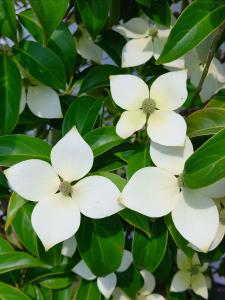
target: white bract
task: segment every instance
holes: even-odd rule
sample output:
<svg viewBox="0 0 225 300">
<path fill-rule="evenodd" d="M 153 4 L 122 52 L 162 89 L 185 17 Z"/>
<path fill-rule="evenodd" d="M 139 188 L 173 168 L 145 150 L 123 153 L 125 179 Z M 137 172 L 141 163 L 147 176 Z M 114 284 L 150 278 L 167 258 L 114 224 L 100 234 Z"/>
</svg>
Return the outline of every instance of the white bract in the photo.
<svg viewBox="0 0 225 300">
<path fill-rule="evenodd" d="M 160 144 L 170 146 L 182 146 L 184 143 L 186 135 L 186 124 L 184 118 L 174 111 L 183 105 L 187 97 L 187 91 L 186 84 L 187 74 L 186 70 L 169 72 L 158 77 L 152 84 L 150 90 L 147 84 L 139 77 L 132 75 L 116 75 L 110 76 L 110 86 L 112 97 L 117 105 L 126 110 L 121 116 L 116 126 L 116 131 L 119 136 L 125 139 L 132 135 L 136 131 L 141 130 L 147 121 L 147 131 L 151 140 Z"/>
<path fill-rule="evenodd" d="M 208 300 L 208 284 L 207 286 L 208 279 L 203 273 L 208 269 L 208 263 L 201 264 L 196 252 L 191 259 L 186 256 L 185 253 L 178 249 L 177 254 L 177 265 L 179 270 L 174 276 L 171 284 L 170 291 L 175 292 L 182 292 L 190 288 L 198 295 Z"/>
<path fill-rule="evenodd" d="M 22 113 L 25 108 L 26 104 L 27 104 L 32 113 L 37 116 L 41 118 L 61 118 L 63 117 L 61 109 L 61 106 L 58 94 L 52 89 L 46 86 L 30 86 L 26 88 L 24 86 L 22 89 L 22 93 L 20 103 L 20 113 Z"/>
<path fill-rule="evenodd" d="M 75 273 L 87 280 L 93 280 L 97 278 L 97 283 L 98 288 L 105 298 L 110 298 L 116 286 L 117 280 L 116 274 L 115 273 L 111 273 L 106 276 L 102 277 L 98 277 L 98 278 L 94 275 L 83 260 L 82 260 L 71 270 Z M 116 271 L 117 272 L 123 272 L 127 270 L 130 266 L 132 263 L 132 256 L 130 252 L 126 250 L 124 250 L 121 263 L 119 267 Z"/>
<path fill-rule="evenodd" d="M 67 257 L 70 257 L 71 258 L 74 254 L 77 248 L 77 244 L 76 240 L 74 236 L 71 237 L 63 242 L 61 253 L 63 255 Z"/>
<path fill-rule="evenodd" d="M 122 67 L 131 67 L 141 65 L 145 63 L 153 56 L 156 60 L 158 59 L 166 41 L 170 33 L 170 29 L 161 29 L 149 24 L 147 21 L 141 18 L 134 18 L 122 24 L 121 24 L 114 27 L 114 30 L 118 32 L 130 40 L 126 43 L 122 51 Z M 181 69 L 185 68 L 184 67 L 184 58 L 180 58 L 172 62 L 164 65 L 168 67 L 173 67 Z"/>
<path fill-rule="evenodd" d="M 35 207 L 32 214 L 32 226 L 43 243 L 46 250 L 50 249 L 54 245 L 71 237 L 78 230 L 80 223 L 80 212 L 86 216 L 94 219 L 103 218 L 114 214 L 122 209 L 117 200 L 120 194 L 119 189 L 108 179 L 102 176 L 88 176 L 82 179 L 90 170 L 93 164 L 93 153 L 90 147 L 80 135 L 74 126 L 51 150 L 51 160 L 52 166 L 45 161 L 37 159 L 32 159 L 23 161 L 15 165 L 4 171 L 10 187 L 21 196 L 25 199 L 38 202 Z"/>
<path fill-rule="evenodd" d="M 215 190 L 215 184 L 209 186 L 205 189 L 196 190 L 187 188 L 183 186 L 182 177 L 183 168 L 186 160 L 193 152 L 193 148 L 191 142 L 187 136 L 184 147 L 167 147 L 151 142 L 150 151 L 151 158 L 157 167 L 148 167 L 140 169 L 134 174 L 125 187 L 120 200 L 126 207 L 150 217 L 163 217 L 172 211 L 172 218 L 175 226 L 182 236 L 188 241 L 203 252 L 209 251 L 210 246 L 214 240 L 218 230 L 219 224 L 219 215 L 217 207 L 210 195 L 212 193 L 218 196 L 224 192 L 224 188 L 221 184 L 216 186 Z"/>
</svg>

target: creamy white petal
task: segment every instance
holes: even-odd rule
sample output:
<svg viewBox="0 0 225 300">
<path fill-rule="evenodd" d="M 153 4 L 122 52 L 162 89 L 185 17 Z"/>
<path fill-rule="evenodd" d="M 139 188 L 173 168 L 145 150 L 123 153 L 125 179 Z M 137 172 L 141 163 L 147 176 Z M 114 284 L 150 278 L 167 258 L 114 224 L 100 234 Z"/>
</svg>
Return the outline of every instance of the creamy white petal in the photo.
<svg viewBox="0 0 225 300">
<path fill-rule="evenodd" d="M 221 198 L 225 196 L 225 179 L 221 179 L 223 180 L 220 180 L 215 183 L 203 188 L 199 189 L 199 191 L 212 198 Z"/>
<path fill-rule="evenodd" d="M 26 90 L 24 86 L 23 85 L 22 89 L 20 101 L 19 113 L 21 114 L 24 110 L 26 105 L 27 100 L 26 97 Z"/>
<path fill-rule="evenodd" d="M 89 281 L 92 280 L 94 280 L 96 277 L 91 271 L 87 265 L 84 261 L 85 260 L 81 260 L 72 270 L 72 271 L 80 276 L 85 279 Z"/>
<path fill-rule="evenodd" d="M 170 172 L 175 175 L 180 175 L 183 171 L 185 162 L 189 156 L 193 153 L 193 147 L 191 142 L 189 138 L 187 136 L 186 138 L 184 146 L 185 147 L 165 146 L 161 145 L 153 142 L 151 142 L 150 149 L 150 155 L 152 160 L 156 166 L 166 170 Z"/>
<path fill-rule="evenodd" d="M 79 227 L 80 223 L 80 212 L 75 201 L 72 198 L 63 196 L 61 193 L 59 193 L 47 198 L 42 201 L 38 202 L 33 211 L 31 219 L 33 228 L 42 242 L 46 250 L 46 251 L 55 245 L 69 238 L 75 234 Z"/>
<path fill-rule="evenodd" d="M 153 293 L 154 294 L 149 294 L 151 295 L 146 296 L 145 300 L 166 300 L 163 296 L 159 294 Z"/>
<path fill-rule="evenodd" d="M 213 201 L 208 197 L 200 193 L 196 190 L 191 190 L 185 188 L 181 194 L 180 193 L 180 198 L 175 208 L 172 213 L 173 222 L 180 234 L 191 243 L 200 249 L 204 252 L 207 252 L 216 234 L 218 228 L 219 222 L 219 217 L 217 208 Z"/>
<path fill-rule="evenodd" d="M 205 272 L 208 268 L 209 267 L 209 263 L 204 262 L 202 266 L 199 267 L 199 271 L 201 272 Z"/>
<path fill-rule="evenodd" d="M 119 204 L 118 200 L 120 195 L 120 192 L 116 185 L 110 180 L 102 176 L 89 176 L 79 181 L 73 188 L 73 197 L 78 205 L 81 211 L 84 215 L 95 219 L 107 217 L 112 215 L 124 208 Z"/>
<path fill-rule="evenodd" d="M 62 255 L 69 257 L 72 257 L 75 252 L 77 247 L 77 243 L 75 238 L 73 235 L 72 237 L 68 239 L 63 242 L 62 251 L 61 250 Z"/>
<path fill-rule="evenodd" d="M 191 275 L 191 273 L 187 271 L 178 271 L 174 276 L 172 280 L 171 286 L 170 287 L 170 291 L 175 292 L 182 292 L 188 289 L 190 285 Z"/>
<path fill-rule="evenodd" d="M 93 153 L 90 147 L 84 140 L 79 133 L 77 129 L 74 126 L 63 138 L 58 141 L 56 145 L 52 149 L 51 154 L 51 158 L 52 166 L 63 179 L 70 182 L 81 178 L 89 172 L 93 164 Z"/>
<path fill-rule="evenodd" d="M 117 270 L 117 272 L 123 272 L 127 270 L 129 268 L 133 261 L 132 255 L 130 251 L 126 250 L 125 251 L 124 249 L 123 254 L 120 266 L 119 267 Z"/>
<path fill-rule="evenodd" d="M 132 300 L 118 288 L 116 287 L 114 291 L 113 290 L 112 299 L 115 300 Z"/>
<path fill-rule="evenodd" d="M 134 75 L 111 75 L 110 78 L 110 88 L 113 100 L 117 105 L 126 110 L 136 110 L 142 107 L 142 105 L 143 101 L 147 98 L 149 98 L 149 89 L 146 83 L 140 78 Z"/>
<path fill-rule="evenodd" d="M 149 27 L 147 22 L 144 19 L 136 17 L 137 18 L 132 18 L 132 19 L 120 25 L 114 26 L 114 30 L 118 32 L 122 35 L 128 38 L 140 38 L 144 37 L 148 35 L 148 31 Z"/>
<path fill-rule="evenodd" d="M 139 294 L 146 296 L 147 295 L 151 293 L 155 289 L 156 283 L 155 279 L 152 273 L 151 273 L 146 270 L 141 270 L 140 273 L 142 276 L 144 281 L 144 285 L 143 286 L 139 292 Z"/>
<path fill-rule="evenodd" d="M 173 210 L 177 202 L 179 194 L 179 188 L 176 177 L 165 171 L 155 167 L 147 167 L 139 170 L 134 174 L 125 187 L 122 193 L 121 201 L 126 207 L 150 217 L 159 217 L 163 216 L 167 214 Z"/>
<path fill-rule="evenodd" d="M 225 225 L 220 223 L 219 222 L 219 226 L 215 237 L 214 238 L 214 239 L 209 248 L 209 251 L 211 251 L 215 249 L 222 241 L 224 237 L 225 233 Z"/>
<path fill-rule="evenodd" d="M 191 287 L 194 292 L 198 295 L 199 295 L 205 299 L 208 299 L 208 291 L 206 279 L 204 275 L 200 273 L 191 276 Z"/>
<path fill-rule="evenodd" d="M 177 262 L 177 265 L 180 270 L 185 271 L 189 270 L 191 267 L 191 261 L 187 256 L 182 250 L 178 249 L 176 258 Z"/>
<path fill-rule="evenodd" d="M 225 71 L 224 67 L 217 58 L 214 57 L 212 60 L 210 67 L 210 70 L 217 79 L 219 82 L 224 83 L 225 83 Z"/>
<path fill-rule="evenodd" d="M 137 66 L 141 65 L 148 61 L 153 55 L 153 47 L 152 38 L 150 37 L 145 37 L 147 38 L 134 39 L 127 42 L 123 48 L 122 53 L 122 68 L 126 67 L 130 67 Z"/>
<path fill-rule="evenodd" d="M 192 258 L 192 265 L 194 266 L 195 265 L 199 266 L 201 264 L 197 253 L 194 253 L 193 257 Z"/>
<path fill-rule="evenodd" d="M 143 128 L 146 123 L 146 115 L 141 108 L 138 110 L 124 111 L 121 115 L 121 116 L 116 126 L 116 131 L 117 135 L 124 139 L 128 138 L 130 136 L 135 132 Z"/>
<path fill-rule="evenodd" d="M 10 188 L 19 194 L 19 195 L 28 200 L 35 201 L 39 201 L 56 193 L 59 187 L 60 181 L 58 176 L 55 171 L 51 166 L 51 165 L 44 161 L 36 159 L 29 159 L 31 160 L 26 160 L 16 164 L 3 172 L 7 178 Z"/>
<path fill-rule="evenodd" d="M 149 116 L 148 123 L 147 131 L 150 138 L 154 142 L 162 145 L 169 146 L 184 146 L 186 136 L 186 132 L 187 126 L 183 117 L 173 111 L 156 110 Z"/>
<path fill-rule="evenodd" d="M 97 280 L 97 284 L 98 288 L 102 294 L 103 294 L 106 299 L 109 299 L 113 292 L 116 286 L 117 280 L 115 273 L 112 273 L 104 277 L 98 277 Z"/>
<path fill-rule="evenodd" d="M 48 87 L 44 86 L 29 86 L 27 90 L 27 103 L 29 108 L 32 112 L 32 113 L 41 118 L 61 118 L 63 117 L 61 109 L 61 106 L 58 94 L 52 89 Z"/>
</svg>

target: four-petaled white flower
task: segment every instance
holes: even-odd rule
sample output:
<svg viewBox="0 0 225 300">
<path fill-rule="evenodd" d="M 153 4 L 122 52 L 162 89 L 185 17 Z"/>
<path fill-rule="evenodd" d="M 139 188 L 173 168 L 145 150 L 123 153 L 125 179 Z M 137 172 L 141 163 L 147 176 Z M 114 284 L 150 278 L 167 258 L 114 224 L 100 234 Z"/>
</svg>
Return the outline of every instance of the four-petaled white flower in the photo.
<svg viewBox="0 0 225 300">
<path fill-rule="evenodd" d="M 94 175 L 83 178 L 90 170 L 93 164 L 93 153 L 90 147 L 80 135 L 74 126 L 51 150 L 51 160 L 52 166 L 45 161 L 37 159 L 32 159 L 23 161 L 15 165 L 4 171 L 10 187 L 25 199 L 38 202 L 35 207 L 32 214 L 32 226 L 41 240 L 47 250 L 56 244 L 69 238 L 78 230 L 80 223 L 80 212 L 86 216 L 92 218 L 103 218 L 114 214 L 122 209 L 117 200 L 120 194 L 119 189 L 108 179 L 102 176 L 98 176 Z"/>
<path fill-rule="evenodd" d="M 116 274 L 115 273 L 111 273 L 106 276 L 102 277 L 96 277 L 91 271 L 83 260 L 82 260 L 71 270 L 75 273 L 87 280 L 93 280 L 97 278 L 97 284 L 98 288 L 102 294 L 103 294 L 106 299 L 110 298 L 116 286 L 117 280 Z M 117 272 L 123 272 L 127 270 L 130 266 L 132 263 L 132 256 L 130 252 L 126 250 L 124 250 L 120 266 L 119 267 L 116 271 Z"/>
<path fill-rule="evenodd" d="M 187 74 L 186 70 L 169 72 L 158 77 L 152 84 L 150 90 L 147 84 L 139 77 L 132 75 L 116 75 L 110 76 L 110 86 L 112 97 L 117 105 L 126 110 L 121 116 L 116 126 L 116 131 L 119 136 L 123 138 L 127 138 L 140 129 L 147 123 L 147 131 L 151 140 L 160 144 L 168 146 L 183 146 L 186 135 L 186 123 L 182 116 L 173 111 L 182 106 L 187 97 L 187 91 L 186 84 Z"/>
<path fill-rule="evenodd" d="M 170 29 L 161 29 L 149 24 L 147 21 L 141 18 L 134 18 L 126 22 L 116 26 L 114 26 L 114 30 L 118 32 L 122 35 L 131 40 L 126 43 L 122 51 L 122 67 L 131 67 L 140 65 L 146 63 L 152 56 L 157 60 L 159 57 L 166 41 L 170 33 Z M 182 69 L 184 68 L 184 58 L 180 58 L 172 62 L 164 65 L 170 67 Z"/>
<path fill-rule="evenodd" d="M 220 181 L 205 188 L 197 190 L 188 188 L 183 186 L 182 175 L 185 161 L 193 152 L 193 148 L 191 142 L 187 136 L 184 147 L 166 147 L 152 142 L 150 148 L 151 159 L 157 167 L 146 167 L 139 170 L 132 176 L 122 192 L 120 200 L 126 207 L 150 217 L 160 217 L 172 212 L 172 218 L 175 226 L 182 236 L 188 241 L 203 252 L 209 251 L 218 231 L 219 223 L 219 215 L 217 207 L 212 198 L 217 198 L 224 194 L 225 196 L 225 180 Z"/>
<path fill-rule="evenodd" d="M 208 288 L 209 278 L 202 273 L 208 269 L 208 263 L 201 264 L 199 259 L 197 253 L 194 254 L 192 258 L 187 257 L 184 252 L 178 249 L 177 254 L 177 265 L 180 270 L 175 274 L 172 280 L 170 291 L 175 292 L 182 292 L 190 288 L 198 295 L 208 300 Z"/>
</svg>

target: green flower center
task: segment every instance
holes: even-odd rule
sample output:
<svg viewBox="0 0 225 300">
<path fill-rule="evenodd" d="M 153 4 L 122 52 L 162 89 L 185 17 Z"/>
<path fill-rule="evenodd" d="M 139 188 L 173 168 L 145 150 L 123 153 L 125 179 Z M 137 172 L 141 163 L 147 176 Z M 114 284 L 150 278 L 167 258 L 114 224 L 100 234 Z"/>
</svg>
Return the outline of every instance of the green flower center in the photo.
<svg viewBox="0 0 225 300">
<path fill-rule="evenodd" d="M 63 195 L 67 197 L 71 197 L 72 193 L 72 188 L 71 184 L 67 181 L 62 181 L 59 186 L 59 190 Z"/>
<path fill-rule="evenodd" d="M 192 266 L 191 270 L 190 270 L 192 275 L 195 275 L 199 273 L 199 267 L 197 266 Z"/>
<path fill-rule="evenodd" d="M 149 35 L 153 38 L 157 37 L 158 33 L 158 32 L 157 28 L 153 27 L 154 28 L 149 29 Z"/>
<path fill-rule="evenodd" d="M 225 224 L 225 208 L 221 208 L 219 212 L 219 215 L 220 221 L 224 226 Z"/>
<path fill-rule="evenodd" d="M 155 108 L 156 108 L 156 104 L 155 101 L 149 98 L 148 98 L 144 100 L 142 104 L 142 108 L 145 114 L 146 113 L 148 115 L 149 115 L 154 112 Z"/>
</svg>

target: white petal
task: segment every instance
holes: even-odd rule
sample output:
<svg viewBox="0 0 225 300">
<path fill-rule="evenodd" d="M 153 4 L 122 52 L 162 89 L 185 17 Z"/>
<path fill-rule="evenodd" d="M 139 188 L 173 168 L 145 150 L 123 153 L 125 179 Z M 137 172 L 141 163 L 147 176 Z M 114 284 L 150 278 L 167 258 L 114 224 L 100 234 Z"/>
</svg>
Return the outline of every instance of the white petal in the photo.
<svg viewBox="0 0 225 300">
<path fill-rule="evenodd" d="M 202 297 L 206 299 L 208 299 L 208 292 L 206 279 L 204 275 L 200 273 L 191 276 L 191 287 L 194 292 Z"/>
<path fill-rule="evenodd" d="M 152 293 L 152 292 L 155 288 L 156 284 L 155 279 L 152 273 L 151 273 L 146 270 L 141 270 L 140 273 L 142 276 L 144 280 L 144 284 L 140 291 L 139 290 L 139 294 L 146 296 L 147 295 L 151 293 Z"/>
<path fill-rule="evenodd" d="M 22 89 L 20 101 L 19 113 L 21 114 L 24 110 L 26 105 L 27 100 L 26 97 L 26 90 L 24 86 L 23 85 Z"/>
<path fill-rule="evenodd" d="M 73 188 L 73 197 L 77 203 L 81 211 L 84 215 L 95 219 L 107 217 L 112 215 L 124 208 L 119 204 L 118 200 L 120 195 L 120 192 L 116 185 L 110 180 L 102 176 L 89 176 L 79 181 Z"/>
<path fill-rule="evenodd" d="M 180 198 L 175 208 L 172 213 L 173 222 L 180 234 L 191 243 L 200 249 L 204 252 L 207 252 L 216 234 L 219 223 L 219 217 L 217 208 L 213 201 L 208 197 L 200 193 L 196 190 L 191 190 L 185 188 L 181 194 L 180 193 Z"/>
<path fill-rule="evenodd" d="M 146 83 L 140 78 L 134 75 L 114 75 L 110 76 L 110 88 L 113 100 L 117 105 L 126 110 L 136 110 L 142 107 L 142 105 L 143 101 L 147 98 L 149 98 L 149 89 Z"/>
<path fill-rule="evenodd" d="M 191 273 L 186 271 L 178 271 L 174 276 L 172 280 L 171 286 L 170 287 L 170 291 L 175 292 L 182 292 L 188 289 L 190 285 Z"/>
<path fill-rule="evenodd" d="M 175 206 L 178 199 L 179 192 L 179 188 L 177 183 L 177 179 L 169 173 L 165 171 L 155 167 L 147 167 L 139 170 L 134 174 L 125 187 L 122 193 L 121 201 L 126 207 L 150 217 L 160 217 L 165 215 L 172 211 Z"/>
<path fill-rule="evenodd" d="M 126 111 L 122 113 L 120 118 L 116 126 L 116 132 L 121 138 L 125 139 L 132 135 L 135 132 L 141 129 L 142 129 L 146 122 L 146 115 L 141 108 L 140 110 L 136 110 Z"/>
<path fill-rule="evenodd" d="M 132 18 L 132 19 L 127 22 L 126 22 L 121 25 L 114 26 L 114 30 L 118 32 L 122 35 L 128 38 L 140 38 L 144 37 L 148 35 L 148 28 L 149 28 L 148 24 L 144 19 L 140 18 Z"/>
<path fill-rule="evenodd" d="M 199 191 L 212 198 L 221 198 L 225 196 L 225 179 L 221 179 L 223 180 L 218 181 L 215 183 L 208 186 L 204 188 L 199 189 Z"/>
<path fill-rule="evenodd" d="M 85 279 L 89 281 L 92 280 L 94 280 L 96 277 L 91 271 L 87 265 L 82 259 L 72 270 L 72 271 L 80 276 Z"/>
<path fill-rule="evenodd" d="M 52 89 L 48 87 L 44 86 L 29 86 L 27 90 L 27 103 L 29 108 L 32 112 L 32 113 L 41 118 L 61 118 L 63 117 L 61 109 L 61 106 L 58 94 Z"/>
<path fill-rule="evenodd" d="M 68 257 L 72 257 L 75 252 L 77 247 L 77 243 L 75 238 L 73 235 L 72 237 L 64 241 L 63 244 L 61 254 Z"/>
<path fill-rule="evenodd" d="M 210 67 L 210 70 L 217 79 L 219 82 L 224 83 L 225 81 L 225 71 L 224 67 L 217 58 L 214 57 L 212 60 Z"/>
<path fill-rule="evenodd" d="M 130 300 L 130 298 L 126 295 L 118 288 L 116 287 L 112 295 L 113 296 L 112 299 L 115 300 Z"/>
<path fill-rule="evenodd" d="M 184 118 L 180 115 L 172 111 L 155 110 L 149 117 L 148 122 L 147 132 L 152 141 L 162 145 L 169 146 L 183 146 L 185 142 L 186 135 L 186 131 L 187 127 Z"/>
<path fill-rule="evenodd" d="M 192 265 L 194 266 L 195 265 L 199 266 L 201 264 L 197 253 L 194 253 L 193 257 L 192 258 Z"/>
<path fill-rule="evenodd" d="M 129 268 L 133 261 L 132 255 L 130 251 L 125 250 L 124 249 L 123 254 L 120 266 L 119 267 L 117 270 L 117 272 L 123 272 L 127 270 Z"/>
<path fill-rule="evenodd" d="M 135 39 L 128 41 L 123 48 L 122 53 L 122 68 L 126 67 L 130 67 L 137 66 L 141 65 L 148 61 L 153 55 L 153 49 L 152 38 L 150 37 L 146 37 L 148 38 Z"/>
<path fill-rule="evenodd" d="M 65 180 L 70 182 L 74 180 L 77 180 L 81 178 L 89 172 L 93 164 L 93 153 L 90 147 L 84 140 L 74 126 L 62 139 L 58 141 L 56 145 L 52 148 L 51 155 L 51 160 L 53 167 L 61 177 Z"/>
<path fill-rule="evenodd" d="M 116 286 L 117 280 L 116 275 L 113 273 L 110 274 L 104 277 L 98 277 L 97 280 L 97 284 L 98 288 L 102 294 L 103 294 L 106 299 L 109 299 L 113 292 Z"/>
<path fill-rule="evenodd" d="M 151 86 L 150 91 L 150 98 L 154 100 L 158 109 L 169 110 L 174 110 L 182 106 L 186 99 L 188 94 L 186 85 L 187 75 L 187 70 L 177 71 L 169 72 L 160 76 L 155 80 Z"/>
<path fill-rule="evenodd" d="M 166 170 L 170 172 L 175 175 L 180 175 L 183 171 L 185 162 L 189 156 L 193 153 L 193 147 L 191 142 L 189 138 L 187 136 L 183 147 L 167 146 L 163 146 L 159 144 L 152 142 L 151 141 L 150 150 L 150 155 L 152 160 L 156 166 Z"/>
<path fill-rule="evenodd" d="M 163 296 L 159 294 L 154 293 L 149 295 L 144 299 L 147 300 L 166 300 Z"/>
<path fill-rule="evenodd" d="M 55 245 L 69 238 L 75 234 L 79 227 L 80 223 L 80 212 L 74 200 L 69 197 L 66 197 L 59 193 L 48 198 L 43 201 L 38 202 L 33 211 L 31 219 L 33 228 L 42 242 L 46 250 L 46 251 Z"/>
<path fill-rule="evenodd" d="M 31 160 L 26 160 L 16 164 L 3 172 L 7 178 L 10 187 L 19 194 L 19 195 L 28 200 L 34 201 L 38 201 L 53 194 L 58 190 L 60 182 L 59 177 L 51 166 L 51 165 L 44 161 L 36 159 L 29 159 Z"/>
<path fill-rule="evenodd" d="M 209 251 L 212 251 L 213 250 L 220 244 L 224 237 L 225 233 L 225 225 L 220 223 L 219 222 L 219 226 L 217 231 L 216 236 L 215 236 L 213 241 L 209 248 Z"/>
<path fill-rule="evenodd" d="M 177 252 L 176 261 L 177 259 L 177 265 L 180 270 L 185 271 L 189 270 L 191 267 L 191 262 L 190 260 L 187 256 L 182 250 L 178 249 Z"/>
</svg>

